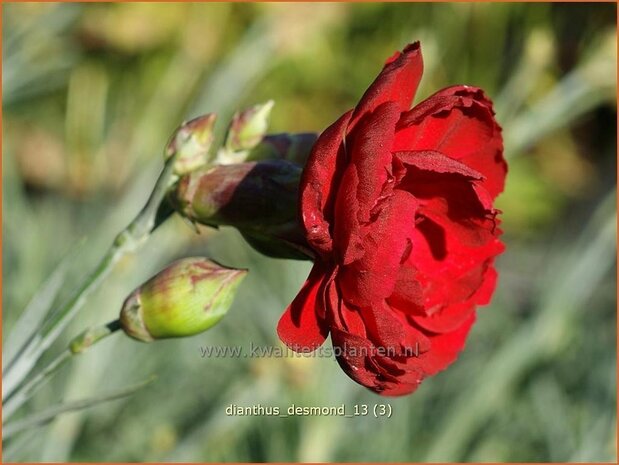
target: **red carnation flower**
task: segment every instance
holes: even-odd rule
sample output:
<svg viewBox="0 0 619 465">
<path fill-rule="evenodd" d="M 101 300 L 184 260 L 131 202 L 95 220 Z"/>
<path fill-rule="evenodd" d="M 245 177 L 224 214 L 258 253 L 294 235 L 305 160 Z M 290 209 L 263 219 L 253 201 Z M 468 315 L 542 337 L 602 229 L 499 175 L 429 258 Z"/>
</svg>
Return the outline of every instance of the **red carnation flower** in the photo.
<svg viewBox="0 0 619 465">
<path fill-rule="evenodd" d="M 277 329 L 281 340 L 296 351 L 318 348 L 330 333 L 340 367 L 355 381 L 382 395 L 401 395 L 413 392 L 423 379 L 449 366 L 456 358 L 475 319 L 475 306 L 489 303 L 497 277 L 493 264 L 495 256 L 503 251 L 493 200 L 503 189 L 507 166 L 503 156 L 501 129 L 494 119 L 493 105 L 480 89 L 467 86 L 447 87 L 409 110 L 424 68 L 418 42 L 393 55 L 355 108 L 349 111 L 323 132 L 314 146 L 300 183 L 300 210 L 307 241 L 316 253 L 315 265 L 301 291 L 282 316 Z"/>
</svg>

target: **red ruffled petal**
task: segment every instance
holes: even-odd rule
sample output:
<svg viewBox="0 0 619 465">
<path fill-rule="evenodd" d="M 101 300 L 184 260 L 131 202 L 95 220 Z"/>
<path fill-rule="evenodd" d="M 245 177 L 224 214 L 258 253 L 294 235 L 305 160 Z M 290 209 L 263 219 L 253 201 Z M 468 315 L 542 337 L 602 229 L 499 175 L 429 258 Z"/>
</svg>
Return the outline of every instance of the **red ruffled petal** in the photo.
<svg viewBox="0 0 619 465">
<path fill-rule="evenodd" d="M 465 301 L 445 306 L 437 311 L 429 315 L 411 315 L 412 320 L 425 330 L 437 333 L 447 333 L 455 330 L 464 323 L 475 310 L 477 305 L 484 305 L 488 303 L 496 285 L 497 274 L 494 268 L 489 264 L 484 273 L 482 282 L 479 288 Z"/>
<path fill-rule="evenodd" d="M 419 363 L 424 372 L 428 376 L 432 376 L 446 368 L 457 359 L 459 353 L 463 348 L 465 344 L 467 336 L 475 320 L 476 315 L 473 311 L 464 322 L 455 330 L 451 332 L 436 335 L 431 338 L 431 349 L 418 358 Z"/>
<path fill-rule="evenodd" d="M 407 395 L 412 393 L 418 388 L 422 381 L 424 377 L 420 377 L 417 381 L 411 383 L 411 382 L 406 383 L 399 380 L 397 382 L 389 383 L 384 383 L 379 390 L 374 391 L 384 396 L 388 396 L 395 397 Z"/>
<path fill-rule="evenodd" d="M 478 180 L 483 179 L 483 175 L 464 164 L 439 152 L 430 150 L 424 151 L 407 151 L 395 152 L 394 156 L 398 158 L 403 164 L 413 166 L 421 170 L 442 174 L 458 174 L 471 179 Z"/>
<path fill-rule="evenodd" d="M 384 350 L 389 350 L 394 355 L 399 355 L 404 351 L 412 352 L 417 351 L 424 352 L 430 349 L 429 341 L 418 329 L 408 324 L 404 315 L 394 310 L 384 302 L 362 309 L 361 313 L 366 327 L 369 339 L 373 342 L 375 346 L 380 347 Z"/>
<path fill-rule="evenodd" d="M 324 314 L 324 284 L 326 275 L 324 267 L 318 262 L 313 268 L 301 290 L 283 314 L 278 324 L 277 331 L 280 338 L 290 349 L 300 352 L 315 349 L 323 343 L 329 332 L 328 328 L 324 321 L 319 315 Z"/>
<path fill-rule="evenodd" d="M 407 266 L 404 264 L 398 271 L 396 283 L 392 294 L 387 301 L 390 305 L 396 308 L 406 314 L 412 314 L 425 315 L 424 304 L 424 289 L 418 277 L 418 272 L 414 266 Z"/>
<path fill-rule="evenodd" d="M 368 339 L 362 337 L 337 328 L 332 328 L 331 333 L 332 344 L 336 350 L 337 360 L 344 372 L 351 378 L 358 383 L 371 389 L 376 383 L 377 374 L 375 369 L 373 369 L 371 359 L 368 355 L 372 353 L 376 349 Z"/>
<path fill-rule="evenodd" d="M 337 280 L 335 278 L 327 284 L 326 291 L 326 300 L 328 303 L 328 321 L 331 328 L 338 328 L 344 331 L 366 338 L 366 330 L 365 325 L 357 308 L 355 308 L 346 304 L 342 297 L 340 292 L 337 287 Z"/>
<path fill-rule="evenodd" d="M 491 102 L 480 89 L 464 86 L 454 86 L 438 92 L 403 115 L 398 124 L 394 151 L 427 150 L 438 151 L 483 174 L 485 178 L 481 183 L 494 198 L 503 190 L 507 166 L 503 156 L 503 147 L 501 129 L 495 120 Z"/>
<path fill-rule="evenodd" d="M 391 295 L 393 291 L 402 259 L 409 252 L 410 240 L 415 224 L 415 217 L 418 203 L 412 195 L 404 191 L 396 190 L 393 195 L 385 199 L 375 221 L 371 225 L 368 233 L 364 238 L 363 246 L 365 253 L 360 259 L 348 265 L 341 267 L 337 277 L 339 285 L 345 300 L 351 304 L 360 307 L 370 306 L 382 301 Z"/>
<path fill-rule="evenodd" d="M 399 269 L 395 288 L 388 300 L 391 305 L 410 316 L 424 328 L 437 332 L 451 332 L 470 315 L 478 301 L 474 296 L 489 278 L 487 271 L 489 260 L 503 250 L 503 246 L 497 238 L 498 232 L 493 212 L 486 210 L 488 198 L 481 195 L 486 191 L 481 187 L 475 190 L 478 174 L 460 163 L 438 153 L 398 152 L 395 158 L 409 167 L 396 187 L 410 190 L 419 200 L 416 229 L 412 233 L 412 252 Z"/>
<path fill-rule="evenodd" d="M 422 381 L 424 374 L 418 366 L 408 366 L 395 362 L 386 356 L 380 355 L 381 351 L 368 339 L 334 327 L 331 333 L 332 342 L 337 351 L 337 360 L 344 372 L 355 381 L 373 391 L 382 395 L 396 396 L 408 394 L 414 391 Z"/>
<path fill-rule="evenodd" d="M 401 53 L 397 52 L 387 62 L 381 72 L 364 94 L 354 111 L 351 121 L 351 125 L 355 125 L 360 118 L 369 113 L 385 102 L 392 101 L 398 104 L 400 111 L 406 111 L 410 107 L 423 73 L 423 63 L 419 41 L 406 46 Z"/>
<path fill-rule="evenodd" d="M 316 251 L 324 256 L 328 256 L 332 250 L 332 241 L 330 229 L 333 215 L 332 211 L 338 184 L 345 161 L 346 154 L 342 143 L 352 110 L 341 117 L 321 134 L 314 146 L 306 164 L 300 184 L 300 202 L 301 218 L 308 242 Z"/>
<path fill-rule="evenodd" d="M 362 119 L 347 139 L 347 147 L 350 147 L 348 165 L 341 180 L 336 202 L 335 211 L 334 240 L 340 264 L 348 264 L 360 258 L 364 254 L 362 226 L 370 222 L 371 212 L 392 180 L 391 172 L 392 156 L 390 149 L 393 142 L 395 127 L 400 114 L 395 102 L 386 102 Z"/>
<path fill-rule="evenodd" d="M 410 257 L 403 265 L 400 274 L 412 273 L 404 270 L 408 267 L 414 268 L 414 277 L 422 291 L 423 312 L 419 311 L 419 295 L 413 295 L 414 301 L 409 301 L 410 309 L 404 305 L 407 301 L 407 294 L 395 294 L 400 289 L 395 289 L 389 301 L 403 311 L 415 316 L 439 314 L 445 307 L 460 304 L 464 305 L 451 309 L 461 308 L 464 317 L 470 310 L 466 302 L 478 303 L 470 299 L 490 277 L 486 273 L 490 259 L 503 251 L 504 245 L 487 230 L 488 239 L 475 244 L 462 243 L 466 238 L 465 234 L 461 239 L 454 232 L 454 223 L 444 217 L 437 217 L 441 223 L 428 218 L 421 222 L 413 233 L 413 250 Z M 445 322 L 445 328 L 433 327 L 435 331 L 439 330 L 444 331 L 452 329 L 453 323 Z M 480 230 L 476 229 L 469 235 L 482 237 Z"/>
</svg>

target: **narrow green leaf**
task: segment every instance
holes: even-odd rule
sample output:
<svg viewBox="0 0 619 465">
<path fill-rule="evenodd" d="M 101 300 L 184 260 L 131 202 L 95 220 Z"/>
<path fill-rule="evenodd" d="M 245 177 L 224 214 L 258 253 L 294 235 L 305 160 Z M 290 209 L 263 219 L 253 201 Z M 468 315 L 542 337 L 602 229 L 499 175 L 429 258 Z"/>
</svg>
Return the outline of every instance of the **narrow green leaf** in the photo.
<svg viewBox="0 0 619 465">
<path fill-rule="evenodd" d="M 616 56 L 614 34 L 600 45 L 599 50 L 586 62 L 568 74 L 541 99 L 534 104 L 529 110 L 521 112 L 508 126 L 505 135 L 505 152 L 508 157 L 515 156 L 530 147 L 543 137 L 555 130 L 567 127 L 580 117 L 606 102 L 615 102 L 616 94 Z"/>
<path fill-rule="evenodd" d="M 123 388 L 97 397 L 69 402 L 57 405 L 26 417 L 20 420 L 10 423 L 3 427 L 3 440 L 7 439 L 21 431 L 43 426 L 53 420 L 59 415 L 69 412 L 81 410 L 107 402 L 129 396 L 154 381 L 154 376 L 133 386 Z"/>
<path fill-rule="evenodd" d="M 50 363 L 47 367 L 19 389 L 6 396 L 2 404 L 3 422 L 6 422 L 11 416 L 17 410 L 41 387 L 50 380 L 57 371 L 68 361 L 72 354 L 71 350 L 66 350 Z"/>
<path fill-rule="evenodd" d="M 21 314 L 16 322 L 11 329 L 4 344 L 3 351 L 2 370 L 4 374 L 23 350 L 27 344 L 35 335 L 45 318 L 51 311 L 55 300 L 66 279 L 68 269 L 80 247 L 77 247 L 67 254 L 56 267 L 48 278 L 32 298 Z"/>
</svg>

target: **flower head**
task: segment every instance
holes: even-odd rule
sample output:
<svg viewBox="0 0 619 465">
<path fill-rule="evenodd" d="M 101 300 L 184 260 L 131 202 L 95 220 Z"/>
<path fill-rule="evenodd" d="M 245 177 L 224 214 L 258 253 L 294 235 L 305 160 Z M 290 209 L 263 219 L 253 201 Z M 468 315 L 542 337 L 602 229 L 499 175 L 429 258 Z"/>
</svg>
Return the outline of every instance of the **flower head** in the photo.
<svg viewBox="0 0 619 465">
<path fill-rule="evenodd" d="M 409 109 L 424 69 L 419 43 L 413 43 L 391 57 L 355 108 L 347 112 L 323 132 L 314 146 L 302 176 L 300 188 L 300 214 L 307 241 L 317 257 L 307 281 L 280 320 L 278 331 L 281 339 L 293 349 L 304 350 L 321 346 L 328 334 L 338 350 L 338 362 L 351 378 L 372 390 L 385 395 L 402 395 L 414 391 L 423 379 L 449 366 L 456 358 L 475 319 L 475 306 L 489 303 L 495 284 L 494 257 L 503 251 L 494 199 L 503 189 L 507 167 L 503 157 L 501 130 L 494 118 L 492 103 L 480 89 L 467 86 L 448 87 Z"/>
</svg>

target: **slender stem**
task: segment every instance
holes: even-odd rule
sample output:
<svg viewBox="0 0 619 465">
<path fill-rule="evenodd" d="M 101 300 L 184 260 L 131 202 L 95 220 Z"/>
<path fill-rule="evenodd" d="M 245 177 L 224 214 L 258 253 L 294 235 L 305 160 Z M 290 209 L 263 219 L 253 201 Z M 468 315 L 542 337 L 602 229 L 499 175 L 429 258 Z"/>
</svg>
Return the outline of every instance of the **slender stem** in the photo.
<svg viewBox="0 0 619 465">
<path fill-rule="evenodd" d="M 61 353 L 40 372 L 21 387 L 10 395 L 3 402 L 3 417 L 8 418 L 18 409 L 56 372 L 74 355 L 80 354 L 88 348 L 122 328 L 119 320 L 115 320 L 105 325 L 87 329 L 71 340 L 67 349 Z"/>
<path fill-rule="evenodd" d="M 32 369 L 40 357 L 51 345 L 85 303 L 87 297 L 96 289 L 120 259 L 127 254 L 133 252 L 142 245 L 156 227 L 161 223 L 156 221 L 158 209 L 168 190 L 176 180 L 174 173 L 174 164 L 176 157 L 172 156 L 166 163 L 145 205 L 132 222 L 121 232 L 117 236 L 109 249 L 92 273 L 88 276 L 74 294 L 51 318 L 30 341 L 3 378 L 3 398 L 10 396 Z"/>
<path fill-rule="evenodd" d="M 101 281 L 111 270 L 116 263 L 125 255 L 138 249 L 148 237 L 154 229 L 157 211 L 169 188 L 176 179 L 173 173 L 174 158 L 171 158 L 164 167 L 146 204 L 132 222 L 121 232 L 117 236 L 106 254 L 99 264 L 74 295 L 45 326 L 42 331 L 44 336 L 48 336 L 62 330 L 83 304 L 87 295 L 96 289 Z"/>
</svg>

